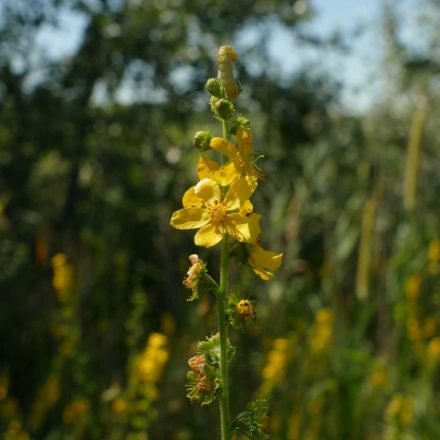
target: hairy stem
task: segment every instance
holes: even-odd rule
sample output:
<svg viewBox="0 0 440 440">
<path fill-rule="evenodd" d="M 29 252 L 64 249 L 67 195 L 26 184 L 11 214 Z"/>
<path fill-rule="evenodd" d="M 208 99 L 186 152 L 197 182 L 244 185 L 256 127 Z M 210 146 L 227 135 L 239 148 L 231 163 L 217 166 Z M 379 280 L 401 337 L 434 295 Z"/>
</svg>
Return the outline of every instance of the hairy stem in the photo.
<svg viewBox="0 0 440 440">
<path fill-rule="evenodd" d="M 228 336 L 228 330 L 225 310 L 227 299 L 229 279 L 229 262 L 228 237 L 226 234 L 222 241 L 221 252 L 220 275 L 220 284 L 217 297 L 217 311 L 219 332 L 220 344 L 220 372 L 223 385 L 220 397 L 221 436 L 221 440 L 230 440 L 229 396 L 228 358 L 227 344 Z M 223 120 L 223 137 L 228 140 L 230 136 L 228 123 Z M 224 162 L 223 156 L 221 161 Z"/>
<path fill-rule="evenodd" d="M 222 440 L 230 440 L 230 435 L 229 428 L 230 424 L 229 419 L 229 390 L 228 367 L 227 337 L 228 331 L 225 313 L 225 306 L 227 298 L 229 271 L 228 242 L 228 237 L 224 236 L 222 244 L 221 253 L 220 282 L 220 286 L 217 297 L 217 309 L 220 345 L 220 371 L 222 382 L 222 393 L 220 397 L 221 434 Z"/>
</svg>

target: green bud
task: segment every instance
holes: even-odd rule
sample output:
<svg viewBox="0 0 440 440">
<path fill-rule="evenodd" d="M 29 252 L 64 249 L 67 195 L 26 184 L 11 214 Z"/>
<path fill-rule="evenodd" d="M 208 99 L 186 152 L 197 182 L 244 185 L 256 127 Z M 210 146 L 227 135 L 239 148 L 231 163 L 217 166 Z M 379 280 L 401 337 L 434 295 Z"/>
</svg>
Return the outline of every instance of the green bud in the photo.
<svg viewBox="0 0 440 440">
<path fill-rule="evenodd" d="M 194 146 L 200 150 L 201 151 L 206 151 L 210 149 L 211 134 L 209 130 L 205 130 L 207 131 L 200 131 L 196 132 L 194 136 L 193 141 Z"/>
<path fill-rule="evenodd" d="M 241 114 L 239 114 L 231 119 L 230 124 L 230 131 L 232 135 L 235 135 L 239 128 L 241 126 L 247 129 L 251 129 L 251 124 L 248 118 Z"/>
<path fill-rule="evenodd" d="M 219 80 L 215 78 L 212 78 L 208 79 L 205 85 L 205 89 L 212 95 L 218 98 L 221 98 L 221 84 Z"/>
<path fill-rule="evenodd" d="M 230 118 L 234 110 L 234 106 L 233 105 L 229 100 L 225 99 L 219 99 L 215 105 L 215 112 L 217 116 L 221 119 L 226 120 Z"/>
</svg>

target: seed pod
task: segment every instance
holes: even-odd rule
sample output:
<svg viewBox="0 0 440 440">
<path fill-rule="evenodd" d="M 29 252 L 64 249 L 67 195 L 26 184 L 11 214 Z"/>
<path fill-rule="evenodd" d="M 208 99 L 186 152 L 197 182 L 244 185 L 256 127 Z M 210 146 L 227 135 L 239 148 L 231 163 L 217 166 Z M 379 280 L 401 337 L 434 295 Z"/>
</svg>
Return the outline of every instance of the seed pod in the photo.
<svg viewBox="0 0 440 440">
<path fill-rule="evenodd" d="M 242 322 L 248 319 L 254 319 L 255 317 L 255 312 L 252 304 L 250 300 L 242 299 L 237 303 L 236 308 L 238 314 Z"/>
</svg>

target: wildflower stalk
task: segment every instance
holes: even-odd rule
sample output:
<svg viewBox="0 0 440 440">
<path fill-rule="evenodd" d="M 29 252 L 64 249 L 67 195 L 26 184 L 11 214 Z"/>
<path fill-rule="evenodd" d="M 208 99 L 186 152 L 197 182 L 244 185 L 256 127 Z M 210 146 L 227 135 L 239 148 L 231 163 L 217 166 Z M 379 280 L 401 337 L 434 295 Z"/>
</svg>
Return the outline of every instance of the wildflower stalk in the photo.
<svg viewBox="0 0 440 440">
<path fill-rule="evenodd" d="M 226 308 L 229 279 L 229 260 L 228 237 L 226 234 L 222 241 L 221 249 L 220 272 L 220 285 L 217 294 L 217 310 L 220 346 L 220 372 L 222 383 L 222 393 L 219 400 L 221 423 L 221 436 L 222 440 L 230 440 L 229 403 L 229 388 L 228 365 L 228 355 L 227 346 L 228 330 L 226 318 Z M 230 136 L 229 131 L 229 127 L 227 121 L 223 120 L 223 137 L 228 140 Z M 222 154 L 222 164 L 225 161 Z"/>
<path fill-rule="evenodd" d="M 231 424 L 229 409 L 229 389 L 228 366 L 236 351 L 228 338 L 228 325 L 244 331 L 251 328 L 255 317 L 255 301 L 229 291 L 229 273 L 230 261 L 242 266 L 248 265 L 262 280 L 269 280 L 281 264 L 282 254 L 266 250 L 261 247 L 260 214 L 254 212 L 250 199 L 260 181 L 264 181 L 266 177 L 255 163 L 261 157 L 253 154 L 250 122 L 244 115 L 236 114 L 231 100 L 237 97 L 241 91 L 241 87 L 234 77 L 232 63 L 237 60 L 237 54 L 231 46 L 222 46 L 217 53 L 218 77 L 209 79 L 204 87 L 212 95 L 210 99 L 211 112 L 216 120 L 222 121 L 223 137 L 212 137 L 209 130 L 195 132 L 193 143 L 201 151 L 197 166 L 197 184 L 185 191 L 182 200 L 183 208 L 171 214 L 171 225 L 177 229 L 199 229 L 193 239 L 196 246 L 207 248 L 220 244 L 220 283 L 213 280 L 209 274 L 206 263 L 196 254 L 188 255 L 191 265 L 183 282 L 184 286 L 193 292 L 188 301 L 198 300 L 200 294 L 215 293 L 217 300 L 218 333 L 199 342 L 197 353 L 187 361 L 190 369 L 187 373 L 187 397 L 193 402 L 197 401 L 202 405 L 208 405 L 218 398 L 220 411 L 221 440 L 230 440 L 233 430 L 243 433 L 253 440 L 265 438 L 265 416 L 268 406 L 261 400 L 250 402 Z M 220 153 L 220 162 L 210 159 L 209 154 Z"/>
</svg>

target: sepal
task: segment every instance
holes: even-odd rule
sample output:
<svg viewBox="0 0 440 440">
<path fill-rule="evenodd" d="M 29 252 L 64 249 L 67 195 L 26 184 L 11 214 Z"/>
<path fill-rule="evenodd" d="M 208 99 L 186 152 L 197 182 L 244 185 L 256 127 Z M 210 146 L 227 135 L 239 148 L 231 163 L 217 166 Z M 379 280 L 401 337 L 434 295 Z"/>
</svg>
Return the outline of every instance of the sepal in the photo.
<svg viewBox="0 0 440 440">
<path fill-rule="evenodd" d="M 220 338 L 217 332 L 214 336 L 208 337 L 203 341 L 198 342 L 198 352 L 204 355 L 206 363 L 211 366 L 218 368 L 220 367 Z M 228 356 L 228 360 L 231 361 L 235 354 L 235 349 L 232 345 L 228 338 L 227 344 Z"/>
<path fill-rule="evenodd" d="M 250 130 L 251 128 L 251 124 L 249 119 L 247 118 L 242 114 L 238 114 L 230 119 L 230 134 L 235 135 L 240 127 L 246 128 L 246 129 Z"/>
<path fill-rule="evenodd" d="M 226 308 L 226 312 L 230 323 L 233 328 L 242 330 L 244 332 L 255 328 L 256 322 L 256 314 L 255 310 L 256 306 L 256 301 L 244 298 L 240 298 L 234 293 L 229 296 Z"/>
</svg>

